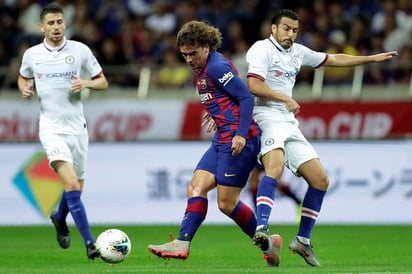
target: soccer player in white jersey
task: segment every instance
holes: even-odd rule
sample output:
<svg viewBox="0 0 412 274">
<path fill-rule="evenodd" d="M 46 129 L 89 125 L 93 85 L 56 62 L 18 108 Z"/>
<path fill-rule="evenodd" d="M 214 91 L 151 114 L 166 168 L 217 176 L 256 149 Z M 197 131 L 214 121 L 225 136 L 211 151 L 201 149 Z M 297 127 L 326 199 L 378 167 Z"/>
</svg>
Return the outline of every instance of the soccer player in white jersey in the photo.
<svg viewBox="0 0 412 274">
<path fill-rule="evenodd" d="M 62 180 L 64 188 L 62 198 L 57 211 L 51 214 L 51 219 L 57 231 L 57 241 L 62 248 L 68 248 L 70 244 L 70 234 L 66 222 L 66 216 L 70 213 L 84 241 L 87 257 L 92 260 L 99 256 L 95 246 L 95 240 L 91 232 L 85 209 L 80 197 L 82 192 L 85 174 L 88 145 L 88 134 L 80 96 L 80 92 L 86 88 L 99 90 L 108 88 L 108 84 L 101 67 L 89 48 L 82 43 L 66 39 L 64 33 L 66 26 L 62 8 L 54 2 L 45 6 L 40 15 L 39 27 L 45 37 L 43 42 L 26 50 L 23 56 L 17 83 L 24 99 L 31 99 L 36 92 L 40 101 L 39 138 L 49 160 L 50 165 Z M 84 78 L 85 70 L 89 73 L 92 79 Z"/>
<path fill-rule="evenodd" d="M 304 46 L 294 42 L 297 36 L 299 25 L 299 16 L 292 10 L 280 10 L 273 16 L 271 24 L 271 35 L 266 39 L 258 41 L 248 50 L 246 57 L 249 66 L 248 71 L 248 87 L 257 98 L 256 105 L 254 109 L 254 117 L 262 130 L 262 137 L 260 158 L 264 166 L 265 174 L 259 184 L 257 196 L 257 229 L 252 242 L 263 250 L 271 249 L 272 245 L 269 233 L 268 223 L 274 202 L 275 192 L 283 170 L 284 165 L 295 174 L 304 178 L 308 184 L 308 189 L 303 200 L 301 219 L 297 236 L 289 243 L 289 250 L 300 255 L 310 266 L 321 266 L 313 252 L 311 240 L 311 233 L 321 208 L 322 203 L 329 184 L 329 180 L 317 154 L 312 146 L 301 133 L 295 115 L 300 111 L 300 106 L 292 97 L 292 90 L 294 86 L 297 74 L 302 66 L 309 66 L 317 68 L 323 65 L 336 67 L 353 66 L 373 62 L 379 62 L 388 60 L 397 55 L 395 51 L 366 56 L 354 56 L 343 54 L 330 54 L 315 52 Z"/>
</svg>

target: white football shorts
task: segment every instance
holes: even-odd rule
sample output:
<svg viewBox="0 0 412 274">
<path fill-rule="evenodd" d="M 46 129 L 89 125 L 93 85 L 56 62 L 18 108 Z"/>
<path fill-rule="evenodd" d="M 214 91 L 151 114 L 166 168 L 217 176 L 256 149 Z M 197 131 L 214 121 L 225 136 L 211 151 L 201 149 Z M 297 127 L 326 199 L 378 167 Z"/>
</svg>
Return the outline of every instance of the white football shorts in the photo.
<svg viewBox="0 0 412 274">
<path fill-rule="evenodd" d="M 266 113 L 259 113 L 254 116 L 254 118 L 262 130 L 261 145 L 261 149 L 259 159 L 269 151 L 280 148 L 284 150 L 285 156 L 285 166 L 293 173 L 297 176 L 300 176 L 297 171 L 300 165 L 312 159 L 319 158 L 318 155 L 311 144 L 307 140 L 299 129 L 299 124 L 298 120 L 294 119 L 290 121 L 277 121 L 277 119 Z"/>
<path fill-rule="evenodd" d="M 49 162 L 49 166 L 54 161 L 59 160 L 68 162 L 72 163 L 77 176 L 79 180 L 84 180 L 86 169 L 88 146 L 89 138 L 87 134 L 83 135 L 50 134 L 47 134 L 39 136 L 41 144 L 47 155 Z"/>
</svg>

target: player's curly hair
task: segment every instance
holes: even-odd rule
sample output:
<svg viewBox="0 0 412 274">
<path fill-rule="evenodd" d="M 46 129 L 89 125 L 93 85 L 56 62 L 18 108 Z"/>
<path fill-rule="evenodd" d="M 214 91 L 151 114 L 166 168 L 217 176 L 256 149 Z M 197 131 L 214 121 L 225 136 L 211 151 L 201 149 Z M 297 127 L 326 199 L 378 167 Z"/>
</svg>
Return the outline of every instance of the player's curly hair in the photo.
<svg viewBox="0 0 412 274">
<path fill-rule="evenodd" d="M 287 9 L 282 9 L 278 11 L 277 11 L 272 18 L 271 24 L 278 25 L 280 22 L 281 18 L 286 17 L 287 17 L 293 20 L 298 20 L 300 19 L 297 13 L 291 10 Z"/>
<path fill-rule="evenodd" d="M 186 46 L 202 46 L 209 45 L 210 51 L 215 51 L 222 46 L 222 35 L 219 29 L 205 22 L 199 21 L 189 21 L 182 26 L 177 35 L 176 42 L 177 47 Z"/>
</svg>

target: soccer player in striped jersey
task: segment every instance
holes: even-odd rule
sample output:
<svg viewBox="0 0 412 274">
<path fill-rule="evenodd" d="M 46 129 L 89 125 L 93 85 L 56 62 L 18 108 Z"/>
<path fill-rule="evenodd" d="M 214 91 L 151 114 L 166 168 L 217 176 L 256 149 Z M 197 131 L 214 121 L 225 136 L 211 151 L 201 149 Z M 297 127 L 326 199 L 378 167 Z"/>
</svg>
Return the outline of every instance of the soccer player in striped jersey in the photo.
<svg viewBox="0 0 412 274">
<path fill-rule="evenodd" d="M 70 213 L 83 239 L 86 250 L 87 257 L 92 260 L 98 256 L 93 235 L 91 233 L 85 208 L 81 200 L 81 195 L 85 176 L 88 145 L 88 134 L 80 96 L 80 92 L 87 88 L 99 90 L 108 88 L 108 84 L 101 67 L 89 48 L 82 43 L 66 39 L 64 33 L 66 26 L 62 8 L 58 4 L 50 3 L 44 7 L 40 15 L 40 22 L 39 27 L 45 37 L 43 42 L 26 50 L 23 56 L 17 83 L 24 99 L 31 99 L 36 92 L 40 102 L 39 138 L 48 158 L 51 167 L 60 177 L 63 183 L 64 191 L 57 212 L 51 213 L 51 219 L 57 231 L 57 241 L 62 248 L 68 248 L 70 244 L 70 234 L 66 222 L 66 216 Z M 87 79 L 82 75 L 86 72 L 90 75 L 92 79 Z"/>
<path fill-rule="evenodd" d="M 242 188 L 246 185 L 249 174 L 256 162 L 260 147 L 260 130 L 252 117 L 254 98 L 243 81 L 239 78 L 237 70 L 230 61 L 217 51 L 222 42 L 222 36 L 218 29 L 206 23 L 198 21 L 191 21 L 182 26 L 177 35 L 177 47 L 187 63 L 195 72 L 197 90 L 208 117 L 216 128 L 215 134 L 211 145 L 201 158 L 196 167 L 192 178 L 187 190 L 188 200 L 178 237 L 170 242 L 159 245 L 149 245 L 148 249 L 154 254 L 163 258 L 188 259 L 191 242 L 197 230 L 204 220 L 206 216 L 208 205 L 207 193 L 217 186 L 217 198 L 218 208 L 238 225 L 242 231 L 252 238 L 256 228 L 256 220 L 253 210 L 239 199 Z M 270 265 L 277 265 L 278 258 L 274 258 L 269 254 L 265 254 Z M 276 236 L 273 237 L 277 244 L 281 244 Z"/>
<path fill-rule="evenodd" d="M 317 68 L 323 65 L 337 67 L 354 66 L 372 62 L 380 62 L 388 60 L 397 55 L 395 51 L 366 56 L 353 56 L 345 54 L 328 54 L 320 52 L 315 52 L 304 46 L 294 42 L 297 36 L 299 25 L 299 16 L 293 11 L 284 9 L 277 12 L 272 18 L 270 34 L 269 38 L 255 42 L 247 52 L 246 57 L 249 67 L 247 75 L 249 88 L 254 95 L 258 97 L 257 103 L 254 109 L 254 117 L 262 130 L 262 146 L 260 154 L 260 158 L 265 170 L 265 174 L 260 181 L 257 193 L 257 229 L 252 242 L 260 247 L 267 246 L 270 241 L 268 222 L 274 201 L 276 187 L 277 187 L 283 171 L 284 165 L 292 171 L 295 175 L 302 176 L 308 184 L 308 189 L 303 199 L 301 219 L 297 236 L 289 243 L 289 250 L 300 255 L 310 266 L 321 266 L 313 252 L 311 240 L 311 234 L 322 205 L 323 200 L 329 184 L 328 177 L 315 150 L 300 131 L 295 115 L 299 112 L 300 106 L 292 97 L 292 91 L 296 78 L 301 66 L 309 66 Z"/>
</svg>

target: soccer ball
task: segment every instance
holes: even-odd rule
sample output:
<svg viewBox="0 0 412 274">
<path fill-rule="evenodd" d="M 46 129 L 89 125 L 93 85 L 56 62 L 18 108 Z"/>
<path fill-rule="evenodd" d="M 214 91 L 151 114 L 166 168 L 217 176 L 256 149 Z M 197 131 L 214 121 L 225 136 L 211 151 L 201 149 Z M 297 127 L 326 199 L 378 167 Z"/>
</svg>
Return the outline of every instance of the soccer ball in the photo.
<svg viewBox="0 0 412 274">
<path fill-rule="evenodd" d="M 115 264 L 119 263 L 123 261 L 127 258 L 131 251 L 131 241 L 126 233 L 118 229 L 109 229 L 102 232 L 98 237 L 96 241 L 96 247 L 99 253 L 102 260 L 106 262 L 111 264 Z"/>
</svg>

